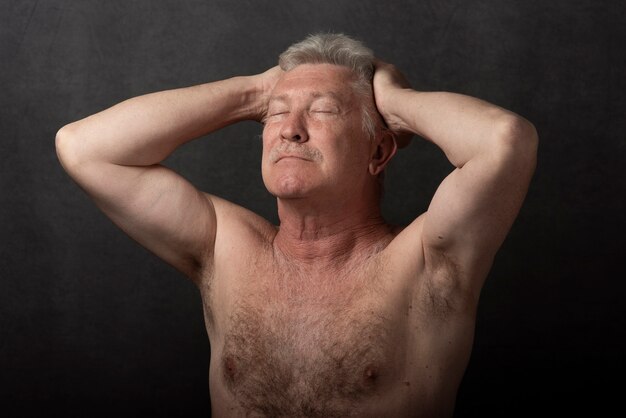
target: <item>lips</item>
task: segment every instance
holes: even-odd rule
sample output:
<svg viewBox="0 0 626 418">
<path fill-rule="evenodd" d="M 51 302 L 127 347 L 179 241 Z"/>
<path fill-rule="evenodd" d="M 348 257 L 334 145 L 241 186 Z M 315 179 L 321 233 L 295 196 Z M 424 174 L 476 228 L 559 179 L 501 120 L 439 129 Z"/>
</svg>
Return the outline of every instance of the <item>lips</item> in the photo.
<svg viewBox="0 0 626 418">
<path fill-rule="evenodd" d="M 278 155 L 280 156 L 276 159 L 276 163 L 277 162 L 283 159 L 297 159 L 306 161 L 310 161 L 311 160 L 303 156 L 295 155 Z"/>
</svg>

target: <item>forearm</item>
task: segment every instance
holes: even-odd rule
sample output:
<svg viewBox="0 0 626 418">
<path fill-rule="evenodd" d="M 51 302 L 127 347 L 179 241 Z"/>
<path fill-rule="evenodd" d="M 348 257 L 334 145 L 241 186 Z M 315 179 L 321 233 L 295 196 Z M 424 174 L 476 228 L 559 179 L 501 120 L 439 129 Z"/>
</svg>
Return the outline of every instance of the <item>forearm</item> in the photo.
<svg viewBox="0 0 626 418">
<path fill-rule="evenodd" d="M 191 87 L 159 92 L 133 98 L 62 128 L 57 135 L 57 146 L 68 159 L 78 159 L 82 162 L 95 161 L 124 165 L 146 166 L 161 162 L 179 146 L 193 139 L 221 128 L 237 121 L 256 118 L 260 93 L 252 77 L 235 77 L 225 80 Z"/>
<path fill-rule="evenodd" d="M 475 157 L 503 149 L 502 145 L 509 146 L 513 143 L 523 146 L 527 136 L 531 136 L 534 129 L 531 124 L 512 112 L 478 99 L 459 94 L 444 92 L 418 92 L 408 89 L 398 89 L 388 104 L 388 118 L 394 130 L 412 132 L 434 143 L 442 149 L 450 161 L 457 167 L 461 167 Z"/>
</svg>

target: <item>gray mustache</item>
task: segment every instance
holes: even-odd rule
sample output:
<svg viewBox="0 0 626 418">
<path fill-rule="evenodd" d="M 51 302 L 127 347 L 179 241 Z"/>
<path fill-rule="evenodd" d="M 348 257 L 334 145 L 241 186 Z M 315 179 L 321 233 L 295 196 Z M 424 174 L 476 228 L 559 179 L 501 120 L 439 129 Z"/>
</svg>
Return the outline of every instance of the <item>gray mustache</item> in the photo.
<svg viewBox="0 0 626 418">
<path fill-rule="evenodd" d="M 318 162 L 323 160 L 323 156 L 319 150 L 302 145 L 289 143 L 285 144 L 281 144 L 271 150 L 269 157 L 269 161 L 274 164 L 281 156 L 286 155 L 295 156 L 299 158 L 307 159 L 313 161 Z"/>
</svg>

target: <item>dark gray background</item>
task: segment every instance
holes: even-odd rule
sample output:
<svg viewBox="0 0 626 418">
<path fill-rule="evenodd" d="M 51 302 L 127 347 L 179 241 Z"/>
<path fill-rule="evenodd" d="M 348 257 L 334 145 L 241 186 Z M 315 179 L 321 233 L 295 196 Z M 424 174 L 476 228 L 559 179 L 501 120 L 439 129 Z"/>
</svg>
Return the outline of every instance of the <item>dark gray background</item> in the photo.
<svg viewBox="0 0 626 418">
<path fill-rule="evenodd" d="M 208 416 L 208 344 L 204 329 L 199 294 L 190 282 L 118 231 L 63 172 L 55 157 L 54 136 L 59 127 L 134 95 L 262 71 L 275 64 L 277 55 L 292 42 L 318 30 L 344 32 L 365 41 L 381 58 L 399 65 L 416 89 L 453 91 L 476 96 L 517 112 L 535 123 L 540 136 L 538 166 L 525 206 L 497 258 L 482 294 L 472 359 L 460 389 L 456 416 L 536 416 L 544 412 L 593 411 L 618 402 L 615 393 L 623 391 L 626 309 L 624 305 L 624 184 L 626 63 L 624 2 L 591 0 L 307 1 L 146 0 L 122 1 L 1 1 L 0 10 L 0 410 L 4 417 L 62 413 L 66 416 Z M 260 126 L 250 122 L 231 127 L 181 148 L 167 161 L 200 188 L 232 200 L 275 220 L 275 204 L 262 187 L 259 172 Z M 391 222 L 406 223 L 424 210 L 437 185 L 452 168 L 438 149 L 419 140 L 399 154 L 389 170 L 385 213 Z"/>
</svg>

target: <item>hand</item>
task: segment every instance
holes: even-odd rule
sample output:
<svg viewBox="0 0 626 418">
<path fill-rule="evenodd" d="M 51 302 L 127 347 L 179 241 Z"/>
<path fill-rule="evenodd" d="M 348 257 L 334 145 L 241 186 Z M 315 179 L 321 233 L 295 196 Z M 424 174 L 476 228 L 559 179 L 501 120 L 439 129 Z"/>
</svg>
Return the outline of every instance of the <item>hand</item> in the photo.
<svg viewBox="0 0 626 418">
<path fill-rule="evenodd" d="M 257 115 L 255 119 L 262 123 L 266 116 L 268 108 L 268 103 L 274 88 L 279 79 L 283 76 L 284 72 L 279 66 L 275 66 L 262 73 L 253 76 L 255 80 L 257 92 L 256 101 Z"/>
<path fill-rule="evenodd" d="M 401 90 L 410 89 L 410 85 L 408 81 L 400 71 L 393 65 L 376 59 L 374 64 L 375 66 L 375 71 L 373 79 L 373 87 L 375 103 L 378 110 L 390 130 L 394 133 L 398 147 L 402 148 L 408 145 L 413 135 L 413 133 L 406 129 L 400 119 L 393 114 L 393 105 L 397 103 L 394 94 Z"/>
</svg>

